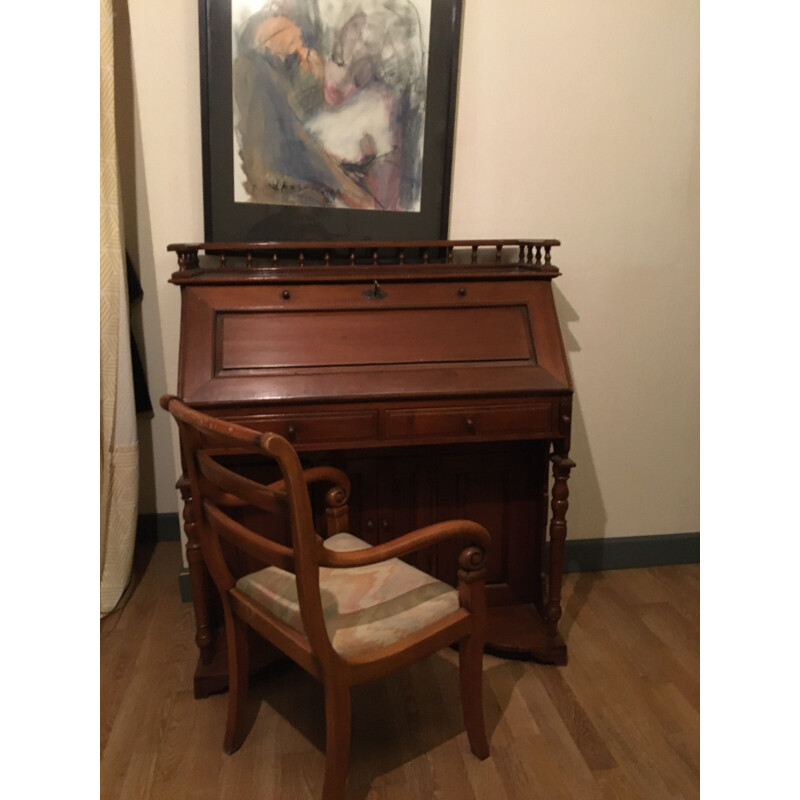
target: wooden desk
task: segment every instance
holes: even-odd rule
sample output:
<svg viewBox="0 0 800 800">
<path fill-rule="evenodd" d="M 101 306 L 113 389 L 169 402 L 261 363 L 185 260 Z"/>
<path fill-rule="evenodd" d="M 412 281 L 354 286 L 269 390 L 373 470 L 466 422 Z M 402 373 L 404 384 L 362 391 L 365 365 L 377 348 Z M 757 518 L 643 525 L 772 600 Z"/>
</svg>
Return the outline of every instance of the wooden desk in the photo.
<svg viewBox="0 0 800 800">
<path fill-rule="evenodd" d="M 178 395 L 191 406 L 259 430 L 274 430 L 292 441 L 307 465 L 331 463 L 352 476 L 351 532 L 374 544 L 439 520 L 468 517 L 486 526 L 494 539 L 488 561 L 487 598 L 491 607 L 487 650 L 496 654 L 566 664 L 566 645 L 558 633 L 566 510 L 572 387 L 553 299 L 551 280 L 560 274 L 550 261 L 556 240 L 470 240 L 466 241 L 169 245 L 178 255 L 179 269 L 170 280 L 181 288 L 182 306 Z M 219 619 L 193 527 L 195 516 L 187 485 L 181 483 L 200 660 L 195 689 L 201 695 L 224 686 L 223 648 L 214 646 Z M 443 547 L 419 557 L 415 563 L 446 581 L 455 582 L 455 552 Z M 549 515 L 550 562 L 544 563 Z M 548 461 L 553 465 L 553 489 L 549 492 Z"/>
</svg>

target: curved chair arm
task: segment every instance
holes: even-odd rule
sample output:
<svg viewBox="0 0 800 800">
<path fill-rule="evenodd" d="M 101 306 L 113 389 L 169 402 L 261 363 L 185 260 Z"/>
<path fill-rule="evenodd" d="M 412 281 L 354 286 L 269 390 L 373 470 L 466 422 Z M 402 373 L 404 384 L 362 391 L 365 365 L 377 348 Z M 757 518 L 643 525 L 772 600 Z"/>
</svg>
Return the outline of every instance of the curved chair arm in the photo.
<svg viewBox="0 0 800 800">
<path fill-rule="evenodd" d="M 340 568 L 364 566 L 399 557 L 442 541 L 462 538 L 483 551 L 487 549 L 491 541 L 489 533 L 483 526 L 468 520 L 450 520 L 421 528 L 385 543 L 360 550 L 341 552 L 327 549 L 320 542 L 319 555 L 319 566 Z"/>
<path fill-rule="evenodd" d="M 341 488 L 344 493 L 339 500 L 340 503 L 345 503 L 349 497 L 351 486 L 348 476 L 342 471 L 337 468 L 328 466 L 318 466 L 304 470 L 302 474 L 307 485 L 318 482 L 326 481 L 334 484 L 334 488 Z M 271 491 L 276 492 L 285 492 L 285 484 L 282 479 L 269 484 L 265 487 Z"/>
</svg>

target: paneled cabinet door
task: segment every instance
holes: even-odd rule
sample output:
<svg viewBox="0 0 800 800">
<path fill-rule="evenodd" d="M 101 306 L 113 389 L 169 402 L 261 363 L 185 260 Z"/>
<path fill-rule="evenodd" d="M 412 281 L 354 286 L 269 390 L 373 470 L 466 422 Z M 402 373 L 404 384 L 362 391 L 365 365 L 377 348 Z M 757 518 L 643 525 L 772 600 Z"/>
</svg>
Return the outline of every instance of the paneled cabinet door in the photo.
<svg viewBox="0 0 800 800">
<path fill-rule="evenodd" d="M 546 474 L 537 466 L 542 459 L 536 448 L 546 452 L 547 442 L 519 442 L 429 449 L 423 453 L 379 453 L 364 455 L 349 454 L 337 463 L 349 476 L 352 483 L 350 517 L 351 533 L 373 544 L 385 542 L 421 527 L 450 519 L 469 519 L 484 525 L 493 537 L 487 565 L 488 600 L 492 605 L 537 602 L 547 504 L 546 491 Z M 452 584 L 456 583 L 457 559 L 463 544 L 451 542 L 411 554 L 406 561 Z"/>
<path fill-rule="evenodd" d="M 536 602 L 540 581 L 536 576 L 540 568 L 541 532 L 536 530 L 536 521 L 541 517 L 539 506 L 542 495 L 537 496 L 535 468 L 531 450 L 542 443 L 505 444 L 502 448 L 480 447 L 469 453 L 440 456 L 436 461 L 436 514 L 439 519 L 458 518 L 471 519 L 485 526 L 493 539 L 487 562 L 487 600 L 491 606 Z M 435 572 L 440 579 L 454 584 L 456 578 L 456 563 L 460 547 L 457 543 L 443 543 L 437 550 Z"/>
<path fill-rule="evenodd" d="M 379 526 L 379 541 L 384 542 L 437 521 L 435 498 L 435 460 L 428 455 L 408 456 L 408 455 L 380 459 L 379 473 L 380 477 L 379 495 L 380 501 Z M 410 554 L 404 558 L 410 564 L 429 573 L 434 574 L 435 550 L 429 547 Z"/>
<path fill-rule="evenodd" d="M 486 526 L 493 539 L 487 563 L 487 599 L 491 605 L 531 603 L 541 606 L 541 573 L 547 511 L 547 440 L 446 446 L 421 450 L 302 454 L 303 467 L 329 463 L 344 469 L 351 481 L 350 532 L 373 545 L 385 542 L 419 528 L 448 519 L 469 519 Z M 405 561 L 455 586 L 457 559 L 463 544 L 453 541 L 410 554 Z M 274 540 L 291 547 L 291 531 L 283 521 L 251 509 L 242 520 Z M 328 484 L 311 486 L 317 531 L 324 536 L 326 528 L 324 495 Z M 263 462 L 237 464 L 238 469 L 252 477 L 267 481 L 277 478 Z"/>
<path fill-rule="evenodd" d="M 385 542 L 436 521 L 435 511 L 433 477 L 434 473 L 429 456 L 402 456 L 391 454 L 373 454 L 363 455 L 350 453 L 343 458 L 329 458 L 327 463 L 335 463 L 349 476 L 351 483 L 350 512 L 350 533 L 374 545 Z M 408 555 L 404 560 L 425 571 L 431 572 L 434 558 L 431 548 Z M 318 526 L 324 523 L 320 518 Z"/>
</svg>

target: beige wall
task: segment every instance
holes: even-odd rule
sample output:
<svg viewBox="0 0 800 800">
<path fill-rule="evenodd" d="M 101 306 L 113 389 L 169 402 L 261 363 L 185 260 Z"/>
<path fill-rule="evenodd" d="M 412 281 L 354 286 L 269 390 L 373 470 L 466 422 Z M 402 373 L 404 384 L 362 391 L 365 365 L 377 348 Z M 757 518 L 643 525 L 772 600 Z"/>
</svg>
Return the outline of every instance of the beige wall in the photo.
<svg viewBox="0 0 800 800">
<path fill-rule="evenodd" d="M 450 233 L 455 237 L 560 237 L 555 260 L 565 274 L 556 282 L 557 300 L 576 389 L 573 456 L 579 465 L 571 480 L 570 537 L 584 538 L 698 531 L 699 525 L 699 0 L 561 0 L 465 0 Z M 134 77 L 122 102 L 133 128 L 126 176 L 131 192 L 126 213 L 127 239 L 141 273 L 145 296 L 140 322 L 152 398 L 176 388 L 179 292 L 167 282 L 176 260 L 165 252 L 168 242 L 203 240 L 197 4 L 174 0 L 130 0 L 127 12 L 121 0 L 119 14 L 129 13 Z M 159 409 L 152 420 L 140 426 L 144 462 L 141 511 L 170 512 L 179 508 L 174 486 L 178 471 L 175 432 Z"/>
</svg>

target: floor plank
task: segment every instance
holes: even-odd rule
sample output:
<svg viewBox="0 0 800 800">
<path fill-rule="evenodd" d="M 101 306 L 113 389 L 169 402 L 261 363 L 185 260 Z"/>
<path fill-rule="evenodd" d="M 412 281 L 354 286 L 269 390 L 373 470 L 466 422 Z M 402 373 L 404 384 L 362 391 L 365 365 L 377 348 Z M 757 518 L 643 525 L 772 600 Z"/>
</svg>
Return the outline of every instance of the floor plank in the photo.
<svg viewBox="0 0 800 800">
<path fill-rule="evenodd" d="M 353 734 L 348 787 L 348 800 L 398 800 L 416 796 L 432 800 L 488 799 L 609 800 L 699 797 L 699 564 L 565 575 L 562 629 L 569 647 L 569 664 L 562 668 L 484 657 L 484 706 L 492 756 L 482 763 L 471 754 L 464 731 L 459 701 L 457 653 L 447 649 L 397 674 L 353 690 Z M 250 695 L 254 725 L 241 749 L 231 757 L 222 751 L 227 699 L 223 694 L 195 701 L 191 688 L 196 655 L 191 604 L 180 602 L 177 580 L 181 559 L 178 543 L 166 542 L 137 551 L 134 586 L 122 608 L 101 622 L 101 796 L 104 800 L 198 798 L 238 800 L 254 797 L 319 798 L 324 762 L 323 692 L 316 681 L 291 664 L 276 664 L 254 679 Z"/>
</svg>

